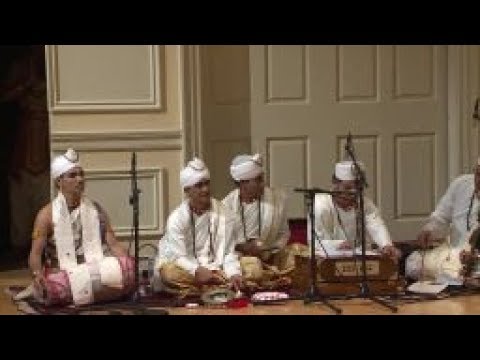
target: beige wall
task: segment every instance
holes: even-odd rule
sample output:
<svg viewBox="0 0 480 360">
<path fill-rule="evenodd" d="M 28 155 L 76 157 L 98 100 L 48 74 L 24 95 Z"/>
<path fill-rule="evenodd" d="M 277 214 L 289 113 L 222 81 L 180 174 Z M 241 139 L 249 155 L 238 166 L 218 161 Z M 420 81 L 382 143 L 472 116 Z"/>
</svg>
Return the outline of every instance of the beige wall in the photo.
<svg viewBox="0 0 480 360">
<path fill-rule="evenodd" d="M 140 233 L 142 239 L 158 239 L 163 232 L 167 215 L 178 205 L 182 198 L 179 183 L 179 172 L 183 162 L 182 143 L 180 47 L 155 45 L 75 46 L 52 45 L 47 47 L 47 59 L 51 140 L 53 156 L 71 146 L 79 151 L 81 162 L 87 173 L 87 191 L 102 203 L 109 213 L 119 238 L 129 239 L 132 209 L 129 205 L 131 155 L 134 150 L 137 154 L 138 184 L 142 192 L 140 198 Z"/>
<path fill-rule="evenodd" d="M 212 173 L 213 194 L 220 198 L 233 187 L 228 174 L 228 164 L 236 153 L 261 150 L 258 144 L 252 141 L 256 125 L 263 117 L 252 119 L 252 81 L 260 80 L 255 76 L 250 58 L 253 47 L 248 45 L 128 46 L 47 46 L 47 60 L 52 154 L 56 154 L 71 146 L 78 150 L 89 177 L 88 189 L 104 203 L 110 213 L 117 232 L 124 239 L 128 238 L 131 214 L 128 198 L 130 187 L 129 169 L 132 150 L 138 154 L 139 185 L 142 190 L 140 231 L 142 239 L 158 239 L 164 228 L 166 218 L 182 199 L 178 175 L 185 161 L 195 155 L 201 156 L 207 161 Z M 476 144 L 478 123 L 471 120 L 472 101 L 478 96 L 478 87 L 469 84 L 472 73 L 477 80 L 479 75 L 471 69 L 478 69 L 477 53 L 466 46 L 448 46 L 448 159 L 437 159 L 447 162 L 449 179 L 468 169 L 479 148 L 470 143 Z M 298 122 L 298 107 L 292 106 L 293 112 L 281 112 Z M 283 88 L 293 91 L 295 83 L 289 81 Z M 470 142 L 463 140 L 470 137 L 472 126 L 475 134 Z M 281 128 L 273 126 L 269 132 L 274 133 Z M 283 78 L 288 79 L 293 74 L 284 74 Z M 314 182 L 310 186 L 321 186 Z"/>
<path fill-rule="evenodd" d="M 234 186 L 228 170 L 233 157 L 241 153 L 249 153 L 251 148 L 250 95 L 249 45 L 207 45 L 200 48 L 202 84 L 201 91 L 202 141 L 203 145 L 198 154 L 204 158 L 210 169 L 211 177 L 212 193 L 215 198 L 222 199 Z"/>
</svg>

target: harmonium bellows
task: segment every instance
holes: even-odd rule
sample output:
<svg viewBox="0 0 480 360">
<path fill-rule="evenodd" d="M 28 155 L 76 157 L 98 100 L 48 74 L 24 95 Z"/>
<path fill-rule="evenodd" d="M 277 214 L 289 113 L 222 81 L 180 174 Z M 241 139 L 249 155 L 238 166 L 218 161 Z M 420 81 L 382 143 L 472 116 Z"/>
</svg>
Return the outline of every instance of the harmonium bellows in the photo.
<svg viewBox="0 0 480 360">
<path fill-rule="evenodd" d="M 360 285 L 363 280 L 363 262 L 361 256 L 335 257 L 329 257 L 327 258 L 318 256 L 316 259 L 316 280 L 317 286 L 322 293 L 326 295 L 356 295 L 360 293 Z M 398 267 L 392 259 L 379 255 L 367 255 L 365 259 L 367 282 L 371 295 L 382 295 L 393 294 L 403 290 L 404 286 L 404 280 L 399 276 Z M 310 257 L 302 256 L 295 256 L 295 269 L 292 276 L 294 290 L 301 292 L 307 291 L 311 284 L 311 279 L 310 272 L 311 266 Z"/>
</svg>

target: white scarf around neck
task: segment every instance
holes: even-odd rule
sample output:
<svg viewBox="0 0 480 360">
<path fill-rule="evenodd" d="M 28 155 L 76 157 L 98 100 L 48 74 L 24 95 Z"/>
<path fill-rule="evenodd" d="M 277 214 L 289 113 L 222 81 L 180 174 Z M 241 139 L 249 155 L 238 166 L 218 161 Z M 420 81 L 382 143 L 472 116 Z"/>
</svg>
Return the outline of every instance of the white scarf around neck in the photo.
<svg viewBox="0 0 480 360">
<path fill-rule="evenodd" d="M 72 220 L 64 195 L 61 192 L 53 202 L 52 213 L 54 228 L 54 235 L 60 269 L 67 270 L 69 267 L 78 265 L 76 257 L 74 239 L 72 225 Z M 97 209 L 91 200 L 84 196 L 81 201 L 79 213 L 82 226 L 82 244 L 86 262 L 99 261 L 103 258 L 103 254 L 101 242 L 100 223 Z"/>
</svg>

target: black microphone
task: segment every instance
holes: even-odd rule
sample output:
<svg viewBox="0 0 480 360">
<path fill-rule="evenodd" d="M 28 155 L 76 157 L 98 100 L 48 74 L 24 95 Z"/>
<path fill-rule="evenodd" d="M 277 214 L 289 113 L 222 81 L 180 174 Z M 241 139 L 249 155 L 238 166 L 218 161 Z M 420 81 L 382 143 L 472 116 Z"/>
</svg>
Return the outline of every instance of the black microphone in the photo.
<svg viewBox="0 0 480 360">
<path fill-rule="evenodd" d="M 350 151 L 353 150 L 352 136 L 350 132 L 349 132 L 347 136 L 345 147 L 344 147 L 348 154 L 350 155 Z"/>
<path fill-rule="evenodd" d="M 344 148 L 345 155 L 344 159 L 347 160 L 353 160 L 352 155 L 353 150 L 352 137 L 351 132 L 349 132 L 347 136 L 346 141 Z"/>
<path fill-rule="evenodd" d="M 315 193 L 332 194 L 330 195 L 339 194 L 354 194 L 358 193 L 354 190 L 347 190 L 343 191 L 335 190 L 327 190 L 319 188 L 309 188 L 311 189 L 305 188 L 294 188 L 295 193 L 296 192 L 309 193 Z"/>
<path fill-rule="evenodd" d="M 479 108 L 479 104 L 480 98 L 477 98 L 474 106 L 474 110 L 473 115 L 472 115 L 474 119 L 480 120 Z"/>
<path fill-rule="evenodd" d="M 134 206 L 138 206 L 138 196 L 141 192 L 141 190 L 137 188 L 137 180 L 136 159 L 136 154 L 134 151 L 132 154 L 131 163 L 131 167 L 130 171 L 131 177 L 131 195 L 129 199 L 129 203 Z"/>
<path fill-rule="evenodd" d="M 130 174 L 132 175 L 131 180 L 131 194 L 129 199 L 129 203 L 132 205 L 134 205 L 135 197 L 135 191 L 136 171 L 136 154 L 134 151 L 132 154 L 131 161 L 131 165 Z"/>
<path fill-rule="evenodd" d="M 131 173 L 134 174 L 136 167 L 136 153 L 134 152 L 132 153 L 131 164 Z"/>
<path fill-rule="evenodd" d="M 309 188 L 311 189 L 305 188 L 294 188 L 295 193 L 296 192 L 313 193 L 330 193 L 331 191 L 318 188 Z"/>
</svg>

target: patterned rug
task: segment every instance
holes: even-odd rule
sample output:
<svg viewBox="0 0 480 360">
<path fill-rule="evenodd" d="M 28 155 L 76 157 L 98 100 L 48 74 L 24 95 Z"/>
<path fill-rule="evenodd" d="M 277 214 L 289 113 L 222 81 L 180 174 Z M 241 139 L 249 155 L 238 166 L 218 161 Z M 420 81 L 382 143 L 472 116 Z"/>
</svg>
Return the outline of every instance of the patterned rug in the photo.
<svg viewBox="0 0 480 360">
<path fill-rule="evenodd" d="M 5 289 L 6 293 L 17 306 L 17 308 L 22 314 L 35 315 L 168 315 L 168 310 L 162 308 L 175 307 L 183 307 L 188 303 L 196 299 L 177 299 L 161 293 L 149 295 L 141 298 L 137 303 L 128 299 L 124 299 L 114 302 L 102 303 L 78 307 L 72 305 L 60 307 L 57 306 L 47 307 L 43 304 L 36 301 L 32 298 L 16 301 L 14 299 L 15 295 L 24 290 L 26 286 L 10 286 Z"/>
</svg>

